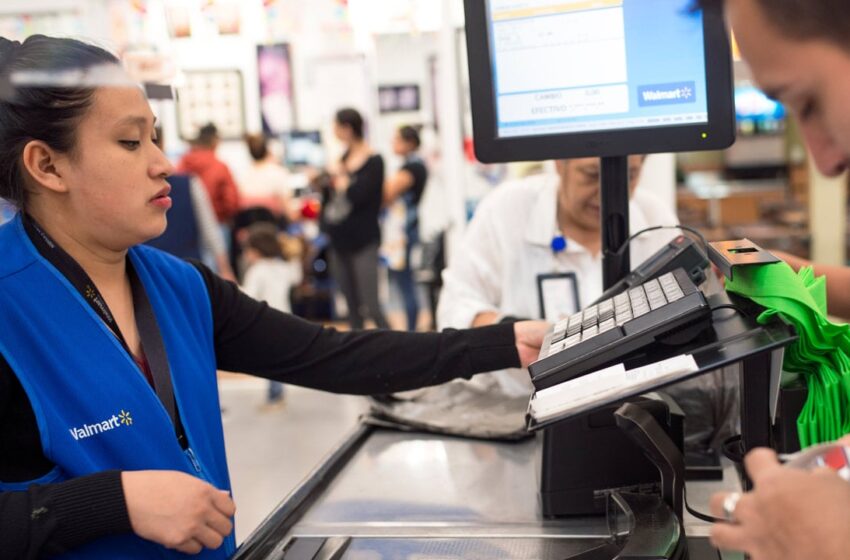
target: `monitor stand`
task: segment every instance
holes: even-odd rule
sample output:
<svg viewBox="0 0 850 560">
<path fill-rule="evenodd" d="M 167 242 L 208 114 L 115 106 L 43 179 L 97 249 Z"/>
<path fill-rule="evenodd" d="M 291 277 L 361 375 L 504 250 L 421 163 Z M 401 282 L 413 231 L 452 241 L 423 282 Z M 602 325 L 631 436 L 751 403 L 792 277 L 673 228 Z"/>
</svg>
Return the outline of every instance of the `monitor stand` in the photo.
<svg viewBox="0 0 850 560">
<path fill-rule="evenodd" d="M 629 227 L 629 175 L 628 156 L 601 157 L 600 190 L 600 199 L 602 235 L 603 279 L 603 291 L 609 289 L 630 272 L 630 250 L 625 250 L 622 255 L 616 254 L 630 236 Z"/>
</svg>

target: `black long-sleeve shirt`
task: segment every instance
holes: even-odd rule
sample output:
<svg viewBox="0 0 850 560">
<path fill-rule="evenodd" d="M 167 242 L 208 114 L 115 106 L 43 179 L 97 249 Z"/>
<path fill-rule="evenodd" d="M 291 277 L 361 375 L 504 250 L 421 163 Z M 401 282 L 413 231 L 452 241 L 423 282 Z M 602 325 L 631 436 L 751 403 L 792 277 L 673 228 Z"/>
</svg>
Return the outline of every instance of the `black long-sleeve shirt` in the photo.
<svg viewBox="0 0 850 560">
<path fill-rule="evenodd" d="M 383 191 L 385 171 L 383 158 L 377 154 L 369 157 L 359 169 L 349 174 L 350 184 L 344 195 L 350 204 L 350 210 L 347 216 L 338 223 L 329 223 L 324 217 L 324 212 L 333 194 L 327 189 L 323 195 L 323 215 L 322 226 L 330 237 L 332 246 L 335 250 L 345 253 L 353 253 L 371 244 L 379 244 L 381 236 L 379 222 L 379 215 L 383 199 Z"/>
<path fill-rule="evenodd" d="M 441 383 L 457 378 L 469 378 L 475 373 L 519 366 L 512 324 L 440 333 L 409 333 L 386 331 L 337 332 L 280 312 L 241 293 L 235 285 L 222 280 L 202 265 L 196 264 L 206 283 L 212 307 L 217 368 L 224 370 L 242 372 L 297 385 L 338 393 L 365 394 L 388 393 Z M 0 549 L 2 558 L 33 558 L 65 552 L 97 538 L 131 531 L 119 471 L 109 471 L 54 484 L 32 486 L 26 491 L 0 493 Z M 5 359 L 0 354 L 0 481 L 7 483 L 29 481 L 47 474 L 54 466 L 43 454 L 35 417 L 27 395 Z"/>
</svg>

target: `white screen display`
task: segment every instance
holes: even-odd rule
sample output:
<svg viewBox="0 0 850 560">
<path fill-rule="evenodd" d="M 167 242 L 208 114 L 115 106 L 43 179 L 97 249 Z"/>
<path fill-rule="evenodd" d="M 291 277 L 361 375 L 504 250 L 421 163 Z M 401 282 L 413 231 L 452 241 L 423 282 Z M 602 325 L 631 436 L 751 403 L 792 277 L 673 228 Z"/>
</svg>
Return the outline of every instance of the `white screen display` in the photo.
<svg viewBox="0 0 850 560">
<path fill-rule="evenodd" d="M 488 0 L 489 32 L 499 138 L 620 129 L 702 124 L 708 122 L 702 15 L 689 12 L 690 0 Z"/>
</svg>

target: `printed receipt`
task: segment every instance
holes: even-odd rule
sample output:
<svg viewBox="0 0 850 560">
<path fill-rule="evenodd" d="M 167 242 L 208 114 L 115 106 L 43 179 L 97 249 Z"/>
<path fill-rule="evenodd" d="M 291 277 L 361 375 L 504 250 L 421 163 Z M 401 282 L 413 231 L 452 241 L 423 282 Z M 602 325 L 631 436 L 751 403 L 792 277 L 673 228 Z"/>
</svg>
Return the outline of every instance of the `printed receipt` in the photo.
<svg viewBox="0 0 850 560">
<path fill-rule="evenodd" d="M 560 416 L 574 415 L 618 400 L 627 396 L 654 389 L 667 382 L 675 380 L 699 369 L 692 355 L 682 355 L 627 371 L 622 363 L 571 380 L 535 393 L 530 403 L 529 412 L 538 423 Z"/>
</svg>

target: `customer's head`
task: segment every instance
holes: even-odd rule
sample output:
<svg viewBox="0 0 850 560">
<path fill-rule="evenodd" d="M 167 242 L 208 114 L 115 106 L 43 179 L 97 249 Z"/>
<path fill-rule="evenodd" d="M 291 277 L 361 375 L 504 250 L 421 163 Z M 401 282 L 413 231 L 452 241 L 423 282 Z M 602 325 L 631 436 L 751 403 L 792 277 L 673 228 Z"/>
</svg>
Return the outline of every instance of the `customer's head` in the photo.
<svg viewBox="0 0 850 560">
<path fill-rule="evenodd" d="M 409 126 L 401 126 L 396 132 L 393 139 L 393 150 L 396 155 L 405 156 L 418 150 L 421 144 L 420 136 L 418 131 L 415 127 Z"/>
<path fill-rule="evenodd" d="M 258 260 L 266 258 L 284 258 L 277 228 L 273 224 L 267 223 L 257 223 L 249 227 L 247 237 L 245 242 L 244 259 L 249 266 Z"/>
<path fill-rule="evenodd" d="M 827 175 L 836 175 L 846 168 L 850 159 L 850 27 L 850 8 L 846 0 L 696 0 L 699 6 L 723 4 L 744 58 L 748 62 L 755 80 L 766 92 L 786 105 L 796 117 L 818 168 Z"/>
<path fill-rule="evenodd" d="M 0 39 L 0 135 L 0 196 L 23 208 L 47 228 L 61 227 L 80 240 L 95 242 L 114 248 L 125 248 L 161 234 L 165 227 L 165 213 L 170 203 L 165 177 L 173 171 L 171 165 L 154 143 L 154 117 L 142 90 L 130 82 L 113 55 L 100 48 L 70 39 L 52 38 L 38 35 L 28 38 L 23 44 Z"/>
<path fill-rule="evenodd" d="M 246 145 L 251 156 L 255 162 L 259 162 L 263 161 L 268 157 L 269 151 L 266 137 L 262 134 L 247 134 L 245 138 Z"/>
<path fill-rule="evenodd" d="M 364 140 L 365 134 L 365 123 L 363 117 L 356 109 L 350 108 L 344 108 L 336 112 L 334 124 L 334 131 L 336 138 L 346 145 L 350 145 L 356 142 Z"/>
<path fill-rule="evenodd" d="M 556 168 L 561 179 L 558 194 L 558 211 L 560 215 L 574 225 L 586 231 L 597 231 L 601 230 L 600 219 L 600 179 L 601 173 L 600 162 L 599 158 L 580 158 L 556 161 Z M 630 196 L 634 191 L 638 182 L 645 156 L 630 156 L 628 162 Z"/>
<path fill-rule="evenodd" d="M 214 123 L 210 122 L 201 127 L 196 138 L 193 142 L 193 145 L 205 149 L 214 149 L 218 146 L 220 139 L 218 129 Z"/>
</svg>

